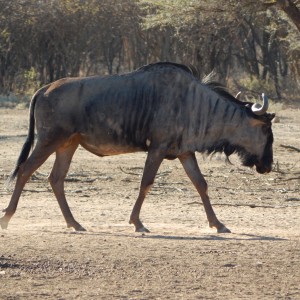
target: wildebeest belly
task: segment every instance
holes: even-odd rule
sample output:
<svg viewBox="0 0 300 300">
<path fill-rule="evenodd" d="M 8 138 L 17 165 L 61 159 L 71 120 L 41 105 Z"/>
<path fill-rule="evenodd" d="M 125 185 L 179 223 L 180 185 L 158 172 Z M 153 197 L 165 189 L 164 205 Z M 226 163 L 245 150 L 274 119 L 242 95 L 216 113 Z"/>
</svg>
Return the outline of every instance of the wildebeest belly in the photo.
<svg viewBox="0 0 300 300">
<path fill-rule="evenodd" d="M 95 154 L 99 156 L 106 156 L 122 154 L 135 152 L 142 151 L 146 151 L 146 149 L 138 145 L 128 144 L 125 140 L 115 139 L 112 137 L 103 135 L 97 139 L 95 136 L 91 136 L 86 134 L 80 134 L 80 140 L 79 138 L 80 145 L 90 152 Z"/>
</svg>

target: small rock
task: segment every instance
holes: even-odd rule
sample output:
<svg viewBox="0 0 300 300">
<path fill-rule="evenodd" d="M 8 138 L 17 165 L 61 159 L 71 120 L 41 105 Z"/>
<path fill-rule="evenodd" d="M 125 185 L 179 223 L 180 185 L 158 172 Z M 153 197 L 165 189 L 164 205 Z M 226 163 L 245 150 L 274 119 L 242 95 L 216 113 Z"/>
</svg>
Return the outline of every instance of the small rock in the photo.
<svg viewBox="0 0 300 300">
<path fill-rule="evenodd" d="M 263 265 L 264 264 L 260 261 L 257 261 L 256 264 L 257 267 L 262 267 Z"/>
</svg>

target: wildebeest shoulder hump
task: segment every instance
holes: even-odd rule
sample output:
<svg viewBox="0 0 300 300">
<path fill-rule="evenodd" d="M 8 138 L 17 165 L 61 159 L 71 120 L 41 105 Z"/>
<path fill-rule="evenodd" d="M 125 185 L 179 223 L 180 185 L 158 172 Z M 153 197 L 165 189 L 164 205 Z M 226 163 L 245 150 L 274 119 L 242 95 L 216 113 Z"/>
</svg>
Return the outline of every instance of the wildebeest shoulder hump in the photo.
<svg viewBox="0 0 300 300">
<path fill-rule="evenodd" d="M 192 75 L 197 78 L 199 78 L 199 74 L 196 69 L 196 68 L 184 65 L 185 64 L 180 64 L 172 62 L 156 62 L 158 63 L 154 63 L 143 66 L 137 69 L 136 71 L 140 72 L 144 72 L 156 70 L 162 70 L 167 68 L 174 69 L 180 69 Z"/>
</svg>

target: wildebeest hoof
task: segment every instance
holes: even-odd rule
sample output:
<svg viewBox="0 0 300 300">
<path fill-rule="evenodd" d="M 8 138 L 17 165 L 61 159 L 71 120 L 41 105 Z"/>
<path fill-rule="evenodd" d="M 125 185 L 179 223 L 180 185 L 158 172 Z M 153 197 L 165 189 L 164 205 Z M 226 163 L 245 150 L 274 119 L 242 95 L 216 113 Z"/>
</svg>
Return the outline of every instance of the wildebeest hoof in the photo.
<svg viewBox="0 0 300 300">
<path fill-rule="evenodd" d="M 0 218 L 0 225 L 2 229 L 7 229 L 8 225 L 8 221 L 5 217 L 1 217 L 3 218 Z"/>
<path fill-rule="evenodd" d="M 76 227 L 75 230 L 78 231 L 87 231 L 84 227 L 80 226 L 81 227 Z"/>
<path fill-rule="evenodd" d="M 231 232 L 227 227 L 223 225 L 222 227 L 217 229 L 217 232 L 220 233 L 231 233 Z"/>
<path fill-rule="evenodd" d="M 137 227 L 136 232 L 139 232 L 150 233 L 150 232 L 147 228 L 143 226 L 143 227 L 138 228 Z"/>
<path fill-rule="evenodd" d="M 72 225 L 68 223 L 67 222 L 67 227 L 70 228 L 74 228 L 75 231 L 85 231 L 87 230 L 78 223 L 74 225 L 75 224 Z"/>
</svg>

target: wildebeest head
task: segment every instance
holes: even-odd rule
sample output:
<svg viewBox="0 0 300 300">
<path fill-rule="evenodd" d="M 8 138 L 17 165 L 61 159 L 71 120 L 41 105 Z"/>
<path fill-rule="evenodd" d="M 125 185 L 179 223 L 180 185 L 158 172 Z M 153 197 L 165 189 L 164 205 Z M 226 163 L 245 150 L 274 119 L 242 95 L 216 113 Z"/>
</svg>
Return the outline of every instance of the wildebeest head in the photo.
<svg viewBox="0 0 300 300">
<path fill-rule="evenodd" d="M 273 156 L 272 143 L 273 145 L 273 135 L 271 127 L 271 121 L 275 115 L 273 114 L 266 114 L 258 119 L 254 119 L 251 126 L 257 126 L 257 131 L 261 131 L 258 135 L 262 138 L 260 144 L 262 145 L 256 145 L 258 149 L 261 149 L 261 155 L 257 154 L 251 154 L 244 150 L 242 151 L 238 151 L 242 160 L 244 166 L 248 166 L 251 167 L 256 166 L 256 171 L 262 174 L 270 172 L 272 170 Z"/>
<path fill-rule="evenodd" d="M 268 173 L 272 170 L 273 156 L 273 152 L 272 148 L 273 142 L 272 124 L 272 120 L 275 116 L 275 114 L 267 113 L 268 105 L 268 98 L 262 93 L 263 102 L 263 106 L 257 103 L 254 104 L 246 103 L 248 120 L 248 129 L 245 134 L 249 134 L 248 139 L 250 138 L 249 142 L 245 142 L 246 147 L 242 147 L 238 146 L 234 149 L 229 146 L 224 148 L 224 152 L 228 157 L 234 151 L 238 153 L 241 159 L 244 166 L 252 167 L 255 166 L 257 172 L 263 174 Z"/>
<path fill-rule="evenodd" d="M 268 99 L 264 94 L 262 95 L 263 101 L 263 106 L 257 103 L 243 102 L 238 99 L 227 92 L 226 88 L 216 82 L 212 82 L 208 81 L 203 83 L 216 92 L 220 96 L 228 101 L 227 103 L 233 103 L 237 104 L 234 109 L 230 111 L 230 108 L 224 108 L 222 113 L 223 127 L 227 124 L 232 124 L 234 129 L 229 128 L 228 133 L 220 140 L 219 140 L 208 149 L 208 153 L 219 152 L 224 152 L 227 158 L 233 153 L 237 153 L 241 160 L 244 166 L 252 167 L 256 167 L 257 172 L 262 174 L 270 172 L 272 168 L 273 158 L 272 143 L 273 145 L 273 135 L 271 125 L 275 114 L 267 113 L 268 105 Z"/>
<path fill-rule="evenodd" d="M 250 126 L 255 127 L 257 131 L 261 131 L 257 134 L 261 137 L 262 144 L 264 144 L 263 149 L 261 156 L 256 155 L 245 157 L 243 164 L 251 167 L 255 165 L 257 172 L 262 174 L 270 172 L 272 168 L 273 158 L 273 152 L 272 148 L 273 142 L 272 124 L 272 120 L 275 116 L 275 114 L 271 114 L 266 112 L 268 107 L 267 99 L 263 94 L 264 104 L 261 109 L 257 108 L 257 104 L 252 105 L 251 110 L 254 114 L 254 118 L 252 118 L 250 122 Z"/>
</svg>

